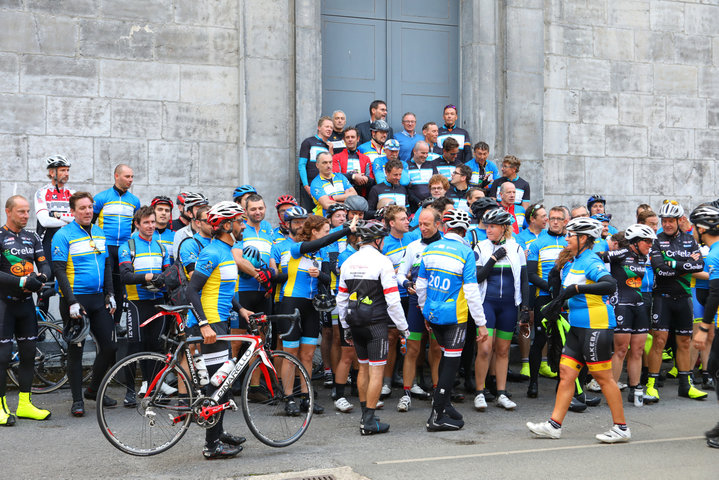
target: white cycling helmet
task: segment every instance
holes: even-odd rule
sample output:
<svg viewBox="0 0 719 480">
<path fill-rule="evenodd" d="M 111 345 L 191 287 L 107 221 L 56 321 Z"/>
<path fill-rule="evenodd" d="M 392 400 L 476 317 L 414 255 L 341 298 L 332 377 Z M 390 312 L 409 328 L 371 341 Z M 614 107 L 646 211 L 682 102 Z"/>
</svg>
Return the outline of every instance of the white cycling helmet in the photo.
<svg viewBox="0 0 719 480">
<path fill-rule="evenodd" d="M 625 239 L 629 241 L 635 240 L 646 239 L 654 240 L 657 238 L 656 234 L 652 228 L 646 225 L 640 224 L 634 224 L 625 229 Z"/>
<path fill-rule="evenodd" d="M 684 209 L 677 201 L 673 200 L 665 200 L 660 209 L 658 216 L 661 218 L 679 218 L 684 216 Z"/>
<path fill-rule="evenodd" d="M 505 210 L 500 208 L 492 208 L 494 209 L 487 210 L 484 214 L 482 218 L 482 222 L 486 225 L 492 224 L 497 225 L 511 225 L 515 223 L 515 217 L 511 214 Z"/>
<path fill-rule="evenodd" d="M 210 208 L 207 215 L 207 221 L 210 226 L 212 226 L 215 231 L 221 226 L 223 222 L 239 217 L 245 214 L 245 210 L 241 206 L 234 202 L 230 201 L 221 201 Z"/>
<path fill-rule="evenodd" d="M 71 161 L 67 160 L 65 156 L 61 155 L 55 155 L 47 158 L 46 161 L 46 168 L 48 169 L 52 168 L 65 167 L 71 167 Z"/>
<path fill-rule="evenodd" d="M 586 235 L 595 239 L 600 237 L 603 229 L 603 226 L 601 222 L 595 219 L 587 217 L 578 217 L 569 221 L 566 227 L 566 231 L 578 234 Z"/>
<path fill-rule="evenodd" d="M 209 203 L 208 199 L 201 193 L 191 192 L 187 192 L 184 197 L 184 205 L 185 209 L 189 211 L 193 207 L 204 205 L 208 205 Z"/>
<path fill-rule="evenodd" d="M 469 227 L 471 219 L 470 214 L 463 210 L 453 209 L 455 210 L 449 210 L 445 212 L 441 220 L 448 229 L 461 228 L 467 230 Z"/>
</svg>

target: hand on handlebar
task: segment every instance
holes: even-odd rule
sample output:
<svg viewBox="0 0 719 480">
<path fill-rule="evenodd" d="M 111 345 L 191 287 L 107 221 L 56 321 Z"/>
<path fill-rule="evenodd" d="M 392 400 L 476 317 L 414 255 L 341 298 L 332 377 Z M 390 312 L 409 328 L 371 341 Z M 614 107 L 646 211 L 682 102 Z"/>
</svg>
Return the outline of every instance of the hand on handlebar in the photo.
<svg viewBox="0 0 719 480">
<path fill-rule="evenodd" d="M 209 324 L 204 326 L 200 327 L 200 331 L 204 340 L 204 344 L 212 344 L 216 342 L 216 333 Z"/>
<path fill-rule="evenodd" d="M 249 319 L 250 315 L 254 315 L 255 312 L 250 311 L 244 308 L 240 308 L 239 314 L 249 325 Z"/>
</svg>

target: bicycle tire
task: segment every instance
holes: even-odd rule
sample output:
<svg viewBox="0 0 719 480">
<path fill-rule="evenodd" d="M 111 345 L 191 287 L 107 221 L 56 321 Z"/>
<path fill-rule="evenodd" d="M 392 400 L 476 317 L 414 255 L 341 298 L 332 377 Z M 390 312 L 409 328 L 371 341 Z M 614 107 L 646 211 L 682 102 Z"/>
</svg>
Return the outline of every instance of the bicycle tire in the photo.
<svg viewBox="0 0 719 480">
<path fill-rule="evenodd" d="M 306 412 L 301 412 L 299 416 L 287 416 L 284 410 L 287 397 L 284 393 L 280 380 L 275 372 L 268 369 L 268 373 L 272 389 L 271 395 L 265 377 L 261 371 L 259 375 L 264 392 L 266 398 L 260 399 L 256 397 L 250 398 L 250 383 L 256 368 L 261 370 L 261 359 L 257 357 L 243 379 L 241 401 L 242 409 L 245 420 L 250 430 L 256 438 L 266 445 L 273 447 L 286 447 L 297 441 L 306 431 L 311 421 L 314 402 L 310 377 L 303 365 L 295 356 L 283 351 L 275 351 L 270 354 L 270 358 L 275 364 L 278 358 L 293 363 L 296 368 L 296 372 L 292 395 L 299 396 L 303 385 L 309 393 L 309 407 Z M 276 370 L 281 372 L 281 366 Z M 251 395 L 258 395 L 256 391 Z"/>
<path fill-rule="evenodd" d="M 50 393 L 60 388 L 67 383 L 67 346 L 62 337 L 62 327 L 56 323 L 43 321 L 38 323 L 38 342 L 36 342 L 36 350 L 33 381 L 30 392 L 37 394 Z M 7 370 L 8 378 L 18 387 L 18 372 L 19 362 L 14 362 Z"/>
<path fill-rule="evenodd" d="M 179 442 L 187 431 L 194 415 L 190 412 L 180 413 L 182 408 L 192 404 L 194 392 L 190 378 L 178 364 L 172 370 L 179 382 L 183 383 L 188 394 L 181 398 L 178 394 L 165 396 L 162 403 L 149 405 L 150 398 L 142 398 L 140 393 L 136 393 L 137 405 L 129 408 L 124 406 L 123 399 L 128 391 L 140 392 L 143 381 L 142 362 L 146 362 L 145 366 L 149 378 L 153 378 L 167 363 L 166 356 L 152 352 L 141 352 L 127 357 L 114 365 L 106 374 L 98 390 L 98 400 L 106 395 L 117 399 L 120 405 L 113 408 L 104 407 L 102 400 L 97 402 L 97 418 L 99 426 L 105 437 L 113 446 L 127 454 L 138 456 L 150 456 L 164 452 Z"/>
</svg>

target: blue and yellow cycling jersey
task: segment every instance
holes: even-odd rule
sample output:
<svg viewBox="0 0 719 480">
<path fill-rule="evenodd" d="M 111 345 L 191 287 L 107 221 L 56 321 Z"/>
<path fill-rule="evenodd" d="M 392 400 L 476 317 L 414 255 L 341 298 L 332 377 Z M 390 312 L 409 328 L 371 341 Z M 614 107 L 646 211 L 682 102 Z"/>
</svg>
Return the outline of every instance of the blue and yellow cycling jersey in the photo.
<svg viewBox="0 0 719 480">
<path fill-rule="evenodd" d="M 288 278 L 282 290 L 282 297 L 289 297 L 311 299 L 317 294 L 318 278 L 311 277 L 308 272 L 309 268 L 315 267 L 321 270 L 322 261 L 328 261 L 329 259 L 326 249 L 322 249 L 316 252 L 300 255 L 300 248 L 302 242 L 292 242 L 289 249 L 289 255 L 282 255 L 282 271 L 288 274 Z"/>
<path fill-rule="evenodd" d="M 377 158 L 384 154 L 384 150 L 383 146 L 379 146 L 379 149 L 375 148 L 371 140 L 362 144 L 357 147 L 357 151 L 369 157 L 370 161 L 373 162 Z"/>
<path fill-rule="evenodd" d="M 491 161 L 487 159 L 485 166 L 481 167 L 475 158 L 473 158 L 465 164 L 472 169 L 472 175 L 470 180 L 468 183 L 473 187 L 478 187 L 485 179 L 490 182 L 484 188 L 491 188 L 493 181 L 501 176 L 498 167 Z"/>
<path fill-rule="evenodd" d="M 238 268 L 232 253 L 232 247 L 219 239 L 213 239 L 201 252 L 195 266 L 195 272 L 208 277 L 200 292 L 201 304 L 205 315 L 209 323 L 216 323 L 228 320 L 232 307 L 232 300 L 236 292 L 238 276 Z M 197 323 L 193 315 L 188 315 L 188 327 Z"/>
<path fill-rule="evenodd" d="M 277 269 L 277 273 L 283 273 L 283 264 L 286 265 L 289 260 L 290 254 L 290 248 L 292 244 L 297 243 L 289 237 L 274 244 L 271 251 L 271 259 L 274 260 Z M 276 303 L 282 299 L 283 293 L 283 289 L 278 286 L 275 290 L 274 299 Z"/>
<path fill-rule="evenodd" d="M 131 235 L 131 230 L 134 213 L 140 208 L 140 199 L 128 191 L 121 193 L 114 186 L 97 194 L 94 198 L 93 212 L 97 215 L 98 226 L 103 229 L 106 239 L 107 245 L 118 246 L 128 240 Z"/>
<path fill-rule="evenodd" d="M 418 277 L 418 284 L 426 282 L 426 298 L 423 309 L 423 315 L 429 322 L 441 325 L 466 323 L 469 309 L 464 286 L 473 284 L 473 290 L 477 292 L 477 299 L 471 299 L 479 304 L 475 260 L 475 256 L 471 248 L 454 233 L 449 233 L 442 239 L 428 245 L 422 254 Z"/>
<path fill-rule="evenodd" d="M 609 250 L 608 243 L 605 239 L 599 238 L 595 240 L 594 245 L 592 250 L 596 253 L 605 252 Z"/>
<path fill-rule="evenodd" d="M 161 231 L 156 229 L 153 235 L 153 239 L 159 241 L 164 247 L 168 251 L 170 258 L 170 263 L 174 262 L 173 252 L 173 248 L 174 236 L 175 232 L 168 227 Z"/>
<path fill-rule="evenodd" d="M 612 329 L 617 326 L 613 309 L 608 303 L 609 295 L 602 296 L 590 294 L 578 294 L 568 299 L 569 317 L 569 324 L 574 327 L 597 329 Z M 605 265 L 598 255 L 590 250 L 585 250 L 572 261 L 567 263 L 562 270 L 563 288 L 573 288 L 574 284 L 583 285 L 596 283 L 601 278 L 610 274 Z"/>
<path fill-rule="evenodd" d="M 554 235 L 544 230 L 539 236 L 536 241 L 532 242 L 529 247 L 529 252 L 527 257 L 527 261 L 537 261 L 537 273 L 543 280 L 547 281 L 549 273 L 554 265 L 559 254 L 567 245 L 566 238 L 562 235 Z M 549 292 L 539 289 L 537 295 L 549 295 Z"/>
<path fill-rule="evenodd" d="M 421 237 L 421 233 L 418 229 L 410 232 L 405 233 L 402 238 L 396 238 L 390 234 L 385 237 L 382 252 L 385 256 L 389 257 L 396 272 L 405 255 L 406 249 L 409 244 Z M 400 284 L 398 286 L 400 297 L 407 297 L 409 292 Z M 405 279 L 398 279 L 398 282 L 403 282 Z"/>
<path fill-rule="evenodd" d="M 314 214 L 325 216 L 327 212 L 320 206 L 319 199 L 323 196 L 328 196 L 332 198 L 336 195 L 343 195 L 348 189 L 352 188 L 352 186 L 345 176 L 339 173 L 333 173 L 330 178 L 323 178 L 321 174 L 313 179 L 310 186 L 311 194 L 316 206 L 313 211 Z"/>
<path fill-rule="evenodd" d="M 135 274 L 158 274 L 162 272 L 164 267 L 169 266 L 170 262 L 169 252 L 165 247 L 161 248 L 159 242 L 153 238 L 150 242 L 141 237 L 137 231 L 131 237 L 134 241 L 134 260 L 132 257 L 132 251 L 129 240 L 121 245 L 119 249 L 119 264 L 131 263 Z M 163 292 L 152 292 L 142 285 L 134 284 L 126 284 L 127 300 L 155 300 L 163 297 Z"/>
<path fill-rule="evenodd" d="M 188 271 L 194 271 L 195 265 L 201 252 L 206 246 L 210 244 L 211 240 L 212 239 L 201 236 L 198 232 L 191 237 L 185 239 L 181 242 L 178 254 L 178 258 L 186 269 L 190 267 Z"/>
<path fill-rule="evenodd" d="M 269 266 L 269 262 L 271 257 L 271 253 L 274 243 L 274 238 L 270 224 L 265 225 L 263 221 L 258 228 L 253 227 L 246 222 L 246 227 L 243 233 L 243 239 L 237 242 L 233 248 L 237 248 L 242 249 L 247 246 L 252 246 L 256 248 L 260 254 L 261 261 L 264 266 Z M 240 277 L 238 283 L 238 290 L 241 291 L 266 291 L 254 277 L 244 278 Z"/>
<path fill-rule="evenodd" d="M 66 261 L 66 273 L 74 295 L 83 294 L 94 294 L 103 292 L 105 262 L 107 257 L 105 234 L 101 228 L 95 225 L 90 225 L 90 234 L 74 220 L 57 231 L 52 240 L 52 261 Z"/>
<path fill-rule="evenodd" d="M 324 248 L 330 261 L 335 257 L 338 258 L 340 253 L 344 252 L 347 247 L 347 237 L 343 237 Z M 339 287 L 339 277 L 336 273 L 334 267 L 331 272 L 331 278 L 330 287 L 333 292 L 337 291 Z M 331 229 L 329 233 L 333 233 L 344 228 L 342 226 L 338 226 Z"/>
<path fill-rule="evenodd" d="M 338 257 L 338 269 L 342 269 L 341 268 L 343 264 L 352 254 L 357 252 L 357 250 L 353 247 L 351 245 L 347 245 L 347 247 L 343 252 L 342 251 Z"/>
<path fill-rule="evenodd" d="M 521 230 L 519 234 L 514 234 L 514 237 L 517 243 L 521 246 L 524 251 L 528 250 L 531 244 L 538 239 L 540 235 L 545 231 L 543 229 L 539 234 L 535 234 L 528 228 L 524 228 L 526 229 Z"/>
<path fill-rule="evenodd" d="M 386 178 L 385 171 L 385 165 L 389 159 L 385 156 L 379 156 L 372 161 L 372 168 L 376 183 L 380 183 L 384 182 Z M 407 163 L 401 160 L 400 161 L 402 164 L 402 173 L 399 184 L 404 186 L 408 186 L 410 182 L 409 172 Z"/>
</svg>

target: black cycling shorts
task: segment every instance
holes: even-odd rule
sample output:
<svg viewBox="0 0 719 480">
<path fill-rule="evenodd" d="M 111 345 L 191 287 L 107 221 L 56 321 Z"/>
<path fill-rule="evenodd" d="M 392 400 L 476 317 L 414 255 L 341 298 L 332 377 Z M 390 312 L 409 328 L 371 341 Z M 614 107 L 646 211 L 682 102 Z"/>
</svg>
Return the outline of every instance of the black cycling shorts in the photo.
<svg viewBox="0 0 719 480">
<path fill-rule="evenodd" d="M 262 312 L 269 314 L 271 306 L 271 299 L 264 296 L 267 293 L 263 291 L 238 291 L 238 299 L 241 306 L 242 307 L 254 313 L 258 313 Z M 246 321 L 242 316 L 238 315 L 236 324 L 231 325 L 231 328 L 246 330 L 248 329 L 248 325 Z"/>
<path fill-rule="evenodd" d="M 652 329 L 658 331 L 674 331 L 675 335 L 691 336 L 693 332 L 693 302 L 691 296 L 674 297 L 663 294 L 655 294 L 653 302 Z"/>
<path fill-rule="evenodd" d="M 345 340 L 344 336 L 344 332 L 345 330 L 341 322 L 338 322 L 337 327 L 338 325 L 338 331 L 340 342 L 340 346 L 343 347 L 353 347 Z"/>
<path fill-rule="evenodd" d="M 280 305 L 281 314 L 293 314 L 296 307 L 300 313 L 300 319 L 299 323 L 290 334 L 283 338 L 283 346 L 287 348 L 299 348 L 300 344 L 308 344 L 319 345 L 320 324 L 319 313 L 314 307 L 310 299 L 294 297 L 284 297 Z M 286 333 L 290 328 L 290 320 L 282 320 L 279 325 L 280 333 Z"/>
<path fill-rule="evenodd" d="M 30 296 L 27 299 L 20 301 L 0 299 L 0 343 L 12 342 L 14 336 L 19 341 L 34 341 L 37 339 L 38 331 L 37 321 L 35 311 L 35 306 Z"/>
<path fill-rule="evenodd" d="M 614 307 L 616 322 L 617 324 L 614 330 L 615 334 L 646 334 L 649 330 L 649 318 L 645 304 L 639 305 L 627 305 L 619 304 Z"/>
<path fill-rule="evenodd" d="M 385 366 L 389 347 L 388 336 L 388 325 L 383 322 L 378 323 L 366 326 L 350 326 L 352 338 L 359 363 L 364 364 L 368 363 L 372 366 Z"/>
<path fill-rule="evenodd" d="M 464 323 L 460 324 L 441 325 L 429 322 L 429 325 L 445 357 L 461 357 L 462 352 L 465 342 L 467 328 Z"/>
<path fill-rule="evenodd" d="M 164 325 L 166 317 L 160 317 L 154 320 L 144 327 L 139 326 L 159 311 L 154 306 L 164 303 L 161 298 L 156 300 L 128 300 L 127 307 L 127 338 L 128 342 L 134 342 L 143 344 L 148 351 L 160 351 L 160 347 L 161 343 L 158 337 L 166 330 Z"/>
<path fill-rule="evenodd" d="M 612 366 L 611 360 L 613 353 L 613 330 L 609 329 L 595 329 L 576 327 L 572 326 L 567 333 L 560 363 L 579 371 L 585 364 L 590 372 L 599 371 L 611 370 Z"/>
<path fill-rule="evenodd" d="M 199 343 L 205 364 L 207 364 L 208 370 L 213 366 L 218 366 L 226 362 L 230 357 L 230 342 L 223 340 L 219 340 L 211 344 Z M 210 323 L 209 325 L 218 336 L 229 334 L 229 322 L 222 322 Z M 198 332 L 200 337 L 202 335 Z M 199 327 L 197 329 L 199 332 Z"/>
</svg>

